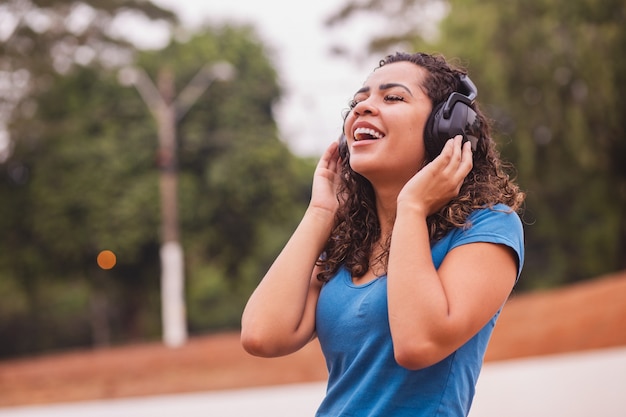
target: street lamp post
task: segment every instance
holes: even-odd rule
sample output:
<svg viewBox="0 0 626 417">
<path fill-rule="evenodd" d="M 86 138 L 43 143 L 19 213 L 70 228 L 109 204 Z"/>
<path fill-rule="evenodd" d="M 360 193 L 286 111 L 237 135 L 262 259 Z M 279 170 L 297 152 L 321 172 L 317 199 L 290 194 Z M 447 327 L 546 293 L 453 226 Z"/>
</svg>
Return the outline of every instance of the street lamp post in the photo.
<svg viewBox="0 0 626 417">
<path fill-rule="evenodd" d="M 184 344 L 187 338 L 186 311 L 184 293 L 184 257 L 179 235 L 178 206 L 178 195 L 177 124 L 209 86 L 215 80 L 227 81 L 234 78 L 235 70 L 229 63 L 221 62 L 203 67 L 177 97 L 176 97 L 173 73 L 167 67 L 160 70 L 156 87 L 143 70 L 132 69 L 122 76 L 135 86 L 157 122 L 159 147 L 158 154 L 158 163 L 160 171 L 161 220 L 161 246 L 160 250 L 161 268 L 161 293 L 163 340 L 167 347 L 178 347 Z"/>
</svg>

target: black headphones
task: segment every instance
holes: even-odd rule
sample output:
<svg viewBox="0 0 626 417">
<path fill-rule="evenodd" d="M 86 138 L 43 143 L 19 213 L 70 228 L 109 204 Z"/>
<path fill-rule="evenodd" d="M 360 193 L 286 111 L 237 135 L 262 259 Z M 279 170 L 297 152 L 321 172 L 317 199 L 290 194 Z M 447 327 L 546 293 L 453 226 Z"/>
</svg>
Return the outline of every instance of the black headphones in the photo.
<svg viewBox="0 0 626 417">
<path fill-rule="evenodd" d="M 426 151 L 428 156 L 433 159 L 440 154 L 446 142 L 457 135 L 463 135 L 463 142 L 470 141 L 473 151 L 476 151 L 477 143 L 481 136 L 481 122 L 472 106 L 477 95 L 477 88 L 467 75 L 462 75 L 459 77 L 460 83 L 460 87 L 458 91 L 452 93 L 448 96 L 447 100 L 437 105 L 433 110 L 426 123 L 424 131 L 424 142 Z"/>
</svg>

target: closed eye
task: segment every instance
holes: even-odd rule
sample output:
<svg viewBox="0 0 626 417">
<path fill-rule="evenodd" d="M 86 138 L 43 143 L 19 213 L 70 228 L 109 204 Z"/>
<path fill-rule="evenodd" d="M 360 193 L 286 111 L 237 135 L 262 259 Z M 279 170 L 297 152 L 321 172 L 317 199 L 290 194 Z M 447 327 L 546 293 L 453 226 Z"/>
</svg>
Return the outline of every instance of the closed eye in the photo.
<svg viewBox="0 0 626 417">
<path fill-rule="evenodd" d="M 397 95 L 389 94 L 391 95 L 387 95 L 383 98 L 385 102 L 405 101 L 405 98 L 401 96 Z M 348 105 L 350 109 L 354 109 L 358 104 L 358 103 L 363 100 L 353 99 L 348 102 Z"/>
<path fill-rule="evenodd" d="M 397 95 L 389 94 L 384 97 L 384 100 L 387 102 L 401 101 L 405 101 L 404 97 Z"/>
</svg>

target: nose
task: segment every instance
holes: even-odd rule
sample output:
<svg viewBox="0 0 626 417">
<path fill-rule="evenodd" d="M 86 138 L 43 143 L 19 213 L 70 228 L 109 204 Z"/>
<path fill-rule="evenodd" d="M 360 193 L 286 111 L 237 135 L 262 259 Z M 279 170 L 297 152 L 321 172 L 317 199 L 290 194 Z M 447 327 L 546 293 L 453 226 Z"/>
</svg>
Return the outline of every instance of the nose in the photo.
<svg viewBox="0 0 626 417">
<path fill-rule="evenodd" d="M 376 113 L 377 110 L 374 104 L 370 98 L 359 101 L 353 108 L 353 113 L 358 116 L 359 116 L 367 114 L 372 114 Z"/>
</svg>

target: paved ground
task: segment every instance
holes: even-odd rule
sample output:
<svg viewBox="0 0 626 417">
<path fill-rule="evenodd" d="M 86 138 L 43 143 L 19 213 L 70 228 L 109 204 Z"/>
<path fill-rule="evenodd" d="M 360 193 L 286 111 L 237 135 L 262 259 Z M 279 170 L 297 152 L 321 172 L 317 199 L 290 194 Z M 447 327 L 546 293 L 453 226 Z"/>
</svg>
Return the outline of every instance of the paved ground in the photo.
<svg viewBox="0 0 626 417">
<path fill-rule="evenodd" d="M 90 404 L 94 401 L 106 401 L 83 415 L 98 416 L 184 415 L 194 417 L 194 411 L 174 412 L 184 405 L 195 406 L 203 416 L 222 415 L 237 417 L 236 411 L 242 415 L 309 416 L 321 398 L 326 372 L 319 346 L 314 341 L 296 354 L 276 359 L 253 358 L 242 350 L 237 332 L 192 338 L 182 349 L 168 349 L 158 342 L 95 350 L 84 350 L 44 356 L 0 361 L 0 416 L 27 416 L 38 409 L 17 407 L 45 405 L 45 416 L 77 416 L 71 403 Z M 597 417 L 626 416 L 626 409 L 617 396 L 626 395 L 626 358 L 626 271 L 568 287 L 537 293 L 514 295 L 505 307 L 497 325 L 486 356 L 486 364 L 479 384 L 474 417 L 517 417 L 564 416 Z M 48 406 L 55 403 L 62 404 L 59 408 Z M 51 414 L 60 409 L 62 414 Z"/>
<path fill-rule="evenodd" d="M 554 417 L 560 416 L 577 417 L 624 417 L 626 413 L 626 348 L 616 348 L 580 353 L 496 362 L 486 365 L 480 378 L 475 402 L 470 417 Z M 240 417 L 278 417 L 313 416 L 324 391 L 324 382 L 314 382 L 281 386 L 150 397 L 86 402 L 59 405 L 15 407 L 0 409 L 0 417 L 169 417 L 174 416 L 197 417 L 217 416 Z"/>
<path fill-rule="evenodd" d="M 484 369 L 477 386 L 477 395 L 470 417 L 626 417 L 626 347 L 580 353 L 574 353 L 490 363 Z"/>
</svg>

